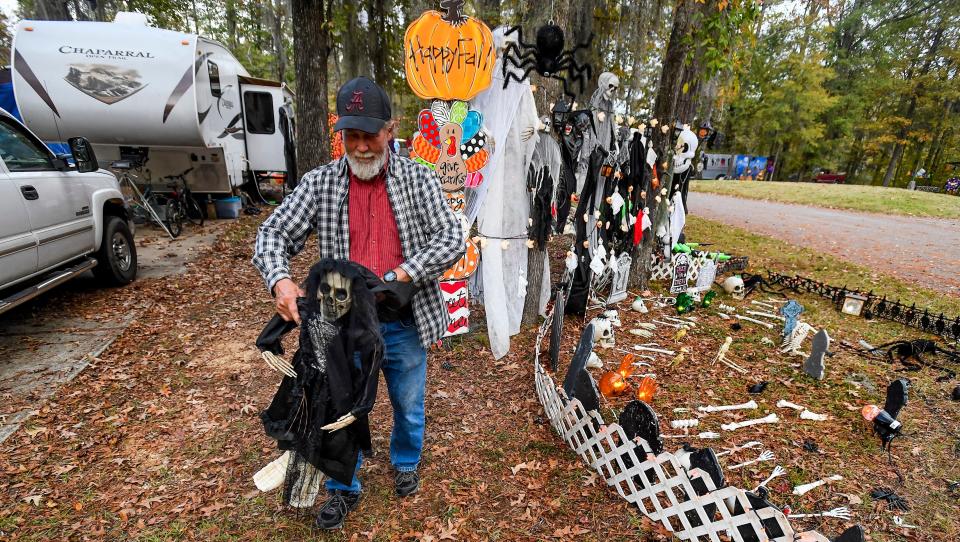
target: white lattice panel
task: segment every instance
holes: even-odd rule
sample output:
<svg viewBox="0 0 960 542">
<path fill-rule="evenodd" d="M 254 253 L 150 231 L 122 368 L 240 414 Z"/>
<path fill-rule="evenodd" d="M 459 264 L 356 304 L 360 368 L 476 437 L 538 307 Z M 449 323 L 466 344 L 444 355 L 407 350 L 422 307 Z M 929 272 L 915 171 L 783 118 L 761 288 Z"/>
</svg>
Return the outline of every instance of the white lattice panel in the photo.
<svg viewBox="0 0 960 542">
<path fill-rule="evenodd" d="M 651 280 L 667 280 L 672 278 L 673 263 L 679 254 L 675 253 L 671 255 L 671 260 L 661 259 L 657 258 L 657 255 L 653 255 L 653 263 L 651 273 Z M 708 259 L 707 253 L 701 253 L 695 256 L 693 255 L 688 255 L 690 259 L 690 266 L 688 272 L 688 280 L 695 282 L 699 274 L 700 269 Z"/>
<path fill-rule="evenodd" d="M 637 506 L 643 514 L 673 533 L 680 540 L 699 542 L 720 542 L 725 539 L 737 542 L 794 542 L 798 536 L 782 512 L 774 508 L 753 509 L 744 490 L 730 486 L 717 490 L 709 475 L 698 469 L 688 472 L 683 469 L 676 454 L 667 452 L 654 456 L 648 443 L 641 438 L 632 443 L 617 424 L 606 424 L 597 411 L 586 412 L 579 399 L 570 400 L 540 364 L 541 343 L 549 331 L 552 318 L 548 317 L 539 330 L 534 353 L 536 393 L 553 428 L 570 447 L 578 455 L 627 501 Z M 827 538 L 814 531 L 802 533 L 804 542 L 830 542 Z M 637 457 L 637 449 L 642 450 L 644 457 Z M 695 487 L 700 487 L 702 495 L 698 495 Z"/>
</svg>

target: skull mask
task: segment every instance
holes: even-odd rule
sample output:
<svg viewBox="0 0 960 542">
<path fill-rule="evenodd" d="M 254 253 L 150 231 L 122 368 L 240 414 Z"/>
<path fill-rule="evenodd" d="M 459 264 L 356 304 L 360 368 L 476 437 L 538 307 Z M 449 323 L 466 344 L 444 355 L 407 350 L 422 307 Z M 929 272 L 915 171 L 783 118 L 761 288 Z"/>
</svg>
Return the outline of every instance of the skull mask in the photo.
<svg viewBox="0 0 960 542">
<path fill-rule="evenodd" d="M 618 89 L 620 84 L 620 80 L 615 74 L 608 72 L 603 72 L 598 78 L 598 86 L 604 99 L 612 102 Z"/>
<path fill-rule="evenodd" d="M 689 169 L 698 146 L 697 136 L 687 127 L 684 127 L 677 140 L 674 158 L 674 173 L 681 173 L 685 172 Z"/>
<path fill-rule="evenodd" d="M 613 333 L 613 327 L 612 322 L 607 318 L 602 316 L 594 318 L 591 322 L 594 327 L 594 339 L 602 348 L 612 348 L 615 344 Z"/>
<path fill-rule="evenodd" d="M 740 276 L 730 276 L 722 284 L 722 286 L 725 291 L 736 299 L 744 299 L 745 295 L 744 286 L 744 282 Z"/>
<path fill-rule="evenodd" d="M 317 294 L 320 305 L 322 318 L 327 321 L 332 322 L 337 320 L 351 310 L 352 298 L 351 285 L 349 280 L 341 274 L 335 271 L 329 271 L 325 276 L 318 288 Z"/>
</svg>

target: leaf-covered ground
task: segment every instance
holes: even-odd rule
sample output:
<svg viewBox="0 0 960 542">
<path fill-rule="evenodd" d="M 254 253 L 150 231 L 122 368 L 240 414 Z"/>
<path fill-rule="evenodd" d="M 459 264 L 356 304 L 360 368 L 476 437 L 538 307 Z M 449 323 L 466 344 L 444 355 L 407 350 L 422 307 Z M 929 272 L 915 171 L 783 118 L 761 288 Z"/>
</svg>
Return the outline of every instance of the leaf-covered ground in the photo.
<svg viewBox="0 0 960 542">
<path fill-rule="evenodd" d="M 283 508 L 278 493 L 259 494 L 250 476 L 278 454 L 262 431 L 257 413 L 268 404 L 281 378 L 261 363 L 252 342 L 273 312 L 272 304 L 249 260 L 257 218 L 245 218 L 228 228 L 210 252 L 189 264 L 185 273 L 161 280 L 146 279 L 121 290 L 83 293 L 83 304 L 69 291 L 54 292 L 40 310 L 70 310 L 94 318 L 139 306 L 141 316 L 96 360 L 0 448 L 0 539 L 23 540 L 655 540 L 668 538 L 592 474 L 552 431 L 534 394 L 531 361 L 533 329 L 515 337 L 511 355 L 494 362 L 479 331 L 430 353 L 427 398 L 427 439 L 422 468 L 423 488 L 418 497 L 396 499 L 388 456 L 390 408 L 383 388 L 372 418 L 376 456 L 363 467 L 364 498 L 341 532 L 314 533 L 310 515 Z M 665 423 L 674 417 L 673 409 L 747 401 L 746 386 L 758 380 L 770 380 L 758 411 L 705 416 L 699 429 L 719 431 L 719 423 L 777 411 L 784 420 L 779 426 L 761 426 L 694 445 L 726 446 L 761 439 L 790 473 L 771 484 L 774 501 L 805 513 L 847 504 L 876 540 L 952 540 L 960 536 L 959 503 L 943 481 L 960 479 L 955 457 L 958 405 L 944 398 L 952 384 L 934 382 L 936 371 L 911 372 L 918 393 L 902 415 L 908 435 L 894 446 L 891 458 L 906 479 L 903 487 L 858 412 L 864 402 L 880 401 L 886 382 L 900 375 L 884 361 L 867 361 L 841 347 L 828 362 L 828 379 L 816 384 L 796 369 L 801 359 L 779 355 L 759 341 L 775 334 L 748 324 L 736 333 L 712 311 L 699 313 L 700 324 L 677 342 L 671 329 L 660 327 L 656 341 L 670 349 L 688 348 L 680 363 L 665 355 L 651 362 L 661 387 L 653 403 Z M 802 296 L 811 324 L 827 326 L 836 340 L 883 342 L 910 333 L 896 325 L 842 317 L 822 302 Z M 870 489 L 879 485 L 895 488 L 913 506 L 906 519 L 925 528 L 920 535 L 892 528 L 890 513 L 869 499 Z M 773 404 L 782 397 L 833 417 L 829 422 L 802 422 Z M 710 361 L 727 334 L 735 338 L 729 357 L 753 372 L 746 378 Z M 800 498 L 790 496 L 791 486 L 833 474 L 843 474 L 846 479 Z M 730 483 L 750 488 L 768 475 L 773 463 L 728 474 Z M 617 346 L 628 350 L 634 338 L 625 331 L 642 319 L 623 304 Z M 568 358 L 583 322 L 567 319 L 562 365 Z M 833 536 L 843 529 L 839 519 L 802 524 Z M 618 363 L 623 352 L 597 350 L 609 368 Z M 603 405 L 609 420 L 625 401 L 617 398 Z M 307 253 L 297 260 L 301 275 L 313 256 Z M 803 450 L 807 438 L 818 444 L 818 453 Z M 746 451 L 732 460 L 751 459 Z"/>
</svg>

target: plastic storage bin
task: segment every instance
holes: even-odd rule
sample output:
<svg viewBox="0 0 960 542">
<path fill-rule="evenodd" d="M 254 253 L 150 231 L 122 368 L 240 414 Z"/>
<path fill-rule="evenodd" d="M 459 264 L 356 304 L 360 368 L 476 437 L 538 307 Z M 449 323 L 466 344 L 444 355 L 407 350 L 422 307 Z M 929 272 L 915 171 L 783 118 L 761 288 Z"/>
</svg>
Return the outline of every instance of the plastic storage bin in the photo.
<svg viewBox="0 0 960 542">
<path fill-rule="evenodd" d="M 238 218 L 242 207 L 241 198 L 237 196 L 217 200 L 215 203 L 217 218 Z"/>
</svg>

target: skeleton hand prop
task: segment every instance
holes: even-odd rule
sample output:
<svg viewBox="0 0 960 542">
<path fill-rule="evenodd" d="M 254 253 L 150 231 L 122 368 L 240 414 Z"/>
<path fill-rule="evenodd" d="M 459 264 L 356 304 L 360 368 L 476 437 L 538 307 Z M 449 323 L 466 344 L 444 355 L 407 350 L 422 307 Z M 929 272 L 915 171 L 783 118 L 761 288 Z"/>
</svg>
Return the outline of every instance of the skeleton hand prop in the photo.
<svg viewBox="0 0 960 542">
<path fill-rule="evenodd" d="M 698 410 L 702 412 L 718 412 L 742 409 L 758 409 L 758 404 L 753 400 L 741 404 L 717 406 L 713 406 L 711 405 L 698 407 Z"/>
<path fill-rule="evenodd" d="M 279 457 L 268 464 L 254 474 L 253 479 L 256 486 L 261 492 L 268 492 L 280 486 L 283 482 L 285 478 L 290 458 L 291 451 L 287 451 Z"/>
<path fill-rule="evenodd" d="M 732 466 L 728 467 L 729 470 L 735 470 L 747 466 L 761 462 L 770 461 L 774 460 L 774 454 L 769 450 L 764 450 L 756 459 L 737 464 Z"/>
<path fill-rule="evenodd" d="M 786 469 L 781 466 L 777 465 L 774 469 L 771 475 L 759 484 L 753 491 L 756 492 L 762 487 L 766 487 L 768 483 L 772 481 L 773 479 L 782 475 L 786 473 Z"/>
<path fill-rule="evenodd" d="M 699 419 L 681 419 L 679 420 L 672 420 L 670 423 L 671 428 L 678 429 L 682 429 L 696 427 L 699 425 Z"/>
<path fill-rule="evenodd" d="M 284 359 L 269 351 L 264 351 L 260 353 L 262 358 L 270 368 L 275 370 L 289 377 L 296 378 L 297 375 L 292 365 Z"/>
<path fill-rule="evenodd" d="M 521 131 L 521 140 L 525 142 L 529 140 L 532 136 L 534 132 L 534 127 L 531 126 L 526 128 Z M 539 121 L 537 122 L 542 125 Z"/>
<path fill-rule="evenodd" d="M 724 451 L 716 454 L 718 457 L 731 454 L 747 449 L 752 449 L 761 446 L 761 443 L 757 441 L 748 441 L 742 445 L 727 449 Z"/>
<path fill-rule="evenodd" d="M 766 417 L 746 421 L 727 424 L 723 424 L 721 428 L 726 431 L 733 431 L 741 428 L 759 424 L 771 424 L 779 422 L 779 417 L 774 413 L 772 413 Z"/>
<path fill-rule="evenodd" d="M 730 313 L 734 313 L 736 312 L 736 308 L 722 303 L 717 307 L 722 311 Z"/>
<path fill-rule="evenodd" d="M 849 520 L 853 517 L 847 507 L 840 507 L 825 512 L 808 514 L 791 514 L 786 517 L 792 519 L 805 518 L 822 517 L 828 517 Z"/>
<path fill-rule="evenodd" d="M 839 475 L 835 475 L 827 478 L 806 484 L 796 486 L 793 490 L 793 495 L 801 496 L 814 489 L 833 481 L 838 481 L 843 479 L 843 477 Z"/>
<path fill-rule="evenodd" d="M 345 427 L 346 427 L 358 419 L 351 413 L 349 413 L 339 418 L 336 422 L 335 422 L 322 426 L 321 429 L 331 432 L 336 431 Z"/>
</svg>

